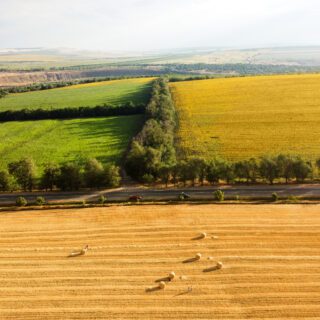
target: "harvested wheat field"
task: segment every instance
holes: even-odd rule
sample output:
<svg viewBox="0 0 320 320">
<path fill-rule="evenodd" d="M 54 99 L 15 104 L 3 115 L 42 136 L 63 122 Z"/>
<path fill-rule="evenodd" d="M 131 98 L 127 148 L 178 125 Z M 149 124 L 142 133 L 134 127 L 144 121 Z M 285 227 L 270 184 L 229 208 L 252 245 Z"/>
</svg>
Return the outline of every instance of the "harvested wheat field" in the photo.
<svg viewBox="0 0 320 320">
<path fill-rule="evenodd" d="M 87 319 L 296 319 L 320 319 L 320 205 L 237 205 L 219 205 L 132 206 L 100 208 L 2 213 L 0 219 L 0 319 Z M 80 254 L 68 257 L 75 249 Z"/>
</svg>

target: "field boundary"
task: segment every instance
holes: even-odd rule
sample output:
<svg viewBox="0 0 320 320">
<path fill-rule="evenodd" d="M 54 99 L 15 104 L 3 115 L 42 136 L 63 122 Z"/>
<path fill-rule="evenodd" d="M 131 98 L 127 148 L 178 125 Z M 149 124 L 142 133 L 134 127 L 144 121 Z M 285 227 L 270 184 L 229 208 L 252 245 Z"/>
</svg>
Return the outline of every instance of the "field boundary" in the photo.
<svg viewBox="0 0 320 320">
<path fill-rule="evenodd" d="M 177 200 L 159 201 L 123 202 L 125 201 L 109 201 L 104 204 L 100 204 L 96 202 L 89 202 L 85 203 L 79 202 L 54 203 L 43 205 L 44 206 L 31 205 L 20 207 L 14 205 L 0 206 L 0 212 L 4 213 L 30 211 L 44 211 L 56 209 L 66 210 L 67 209 L 79 209 L 98 208 L 121 207 L 140 207 L 154 205 L 158 206 L 183 205 L 189 205 L 193 206 L 204 205 L 223 206 L 234 205 L 240 206 L 247 205 L 252 205 L 256 206 L 265 205 L 275 206 L 286 205 L 320 205 L 320 197 L 315 198 L 300 198 L 296 201 L 284 200 L 280 200 L 276 202 L 273 202 L 266 198 L 257 199 L 233 200 L 226 200 L 222 202 L 211 200 L 193 200 L 181 201 Z"/>
<path fill-rule="evenodd" d="M 128 103 L 123 105 L 118 106 L 110 105 L 106 105 L 90 107 L 75 107 L 55 109 L 35 109 L 10 110 L 0 112 L 0 122 L 18 121 L 39 120 L 70 119 L 103 117 L 116 116 L 128 115 L 143 114 L 145 111 L 145 104 L 140 104 L 136 105 L 131 103 Z"/>
</svg>

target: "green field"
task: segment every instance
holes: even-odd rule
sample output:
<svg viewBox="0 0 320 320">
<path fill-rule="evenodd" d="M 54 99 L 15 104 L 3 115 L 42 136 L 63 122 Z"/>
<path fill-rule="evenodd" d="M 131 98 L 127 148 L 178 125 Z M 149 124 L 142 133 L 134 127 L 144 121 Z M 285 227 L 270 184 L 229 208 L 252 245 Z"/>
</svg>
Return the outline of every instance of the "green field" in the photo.
<svg viewBox="0 0 320 320">
<path fill-rule="evenodd" d="M 11 110 L 18 110 L 26 108 L 32 109 L 36 109 L 40 108 L 47 109 L 51 108 L 56 109 L 67 107 L 94 106 L 105 104 L 123 104 L 129 101 L 136 103 L 147 103 L 149 97 L 151 85 L 153 78 L 133 78 L 135 79 L 130 79 L 106 81 L 86 84 L 76 85 L 60 88 L 40 91 L 36 91 L 23 93 L 11 94 L 0 100 L 0 111 Z"/>
<path fill-rule="evenodd" d="M 129 116 L 66 120 L 50 120 L 2 123 L 0 127 L 0 168 L 4 169 L 9 162 L 16 161 L 24 157 L 32 157 L 41 171 L 42 166 L 49 162 L 54 162 L 59 163 L 70 160 L 82 159 L 93 157 L 105 163 L 120 161 L 133 135 L 137 133 L 142 126 L 143 116 L 139 115 Z"/>
<path fill-rule="evenodd" d="M 232 161 L 267 155 L 276 155 L 282 153 L 296 155 L 300 155 L 307 160 L 317 160 L 320 156 L 320 74 L 305 74 L 303 75 L 267 76 L 180 82 L 171 83 L 170 86 L 179 116 L 179 129 L 177 134 L 178 148 L 181 153 L 188 156 L 193 155 L 200 155 L 206 158 L 211 158 L 219 156 Z"/>
</svg>

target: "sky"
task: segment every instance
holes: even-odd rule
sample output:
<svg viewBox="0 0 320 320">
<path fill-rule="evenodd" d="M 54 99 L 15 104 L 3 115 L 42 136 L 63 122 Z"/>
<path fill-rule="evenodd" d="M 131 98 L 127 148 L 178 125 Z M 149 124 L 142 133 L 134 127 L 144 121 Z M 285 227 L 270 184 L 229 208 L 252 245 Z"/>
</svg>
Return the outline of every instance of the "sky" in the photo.
<svg viewBox="0 0 320 320">
<path fill-rule="evenodd" d="M 315 0 L 0 0 L 0 48 L 47 47 L 53 48 L 60 47 L 107 51 L 152 51 L 185 48 L 218 47 L 239 48 L 304 45 L 320 45 L 320 0 Z"/>
</svg>

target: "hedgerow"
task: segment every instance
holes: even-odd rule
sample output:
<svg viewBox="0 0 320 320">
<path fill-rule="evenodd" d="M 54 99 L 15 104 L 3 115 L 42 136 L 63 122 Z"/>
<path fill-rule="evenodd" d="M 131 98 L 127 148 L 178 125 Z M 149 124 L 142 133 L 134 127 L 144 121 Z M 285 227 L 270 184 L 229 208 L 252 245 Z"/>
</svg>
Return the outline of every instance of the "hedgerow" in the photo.
<svg viewBox="0 0 320 320">
<path fill-rule="evenodd" d="M 176 161 L 176 156 L 174 146 L 174 134 L 176 126 L 176 114 L 170 91 L 167 83 L 167 79 L 163 78 L 159 78 L 154 81 L 152 89 L 151 99 L 146 108 L 146 115 L 147 121 L 139 134 L 134 138 L 126 159 L 125 167 L 128 174 L 138 180 L 142 181 L 144 177 L 148 177 L 148 181 L 158 178 L 162 168 L 175 165 Z"/>
</svg>

